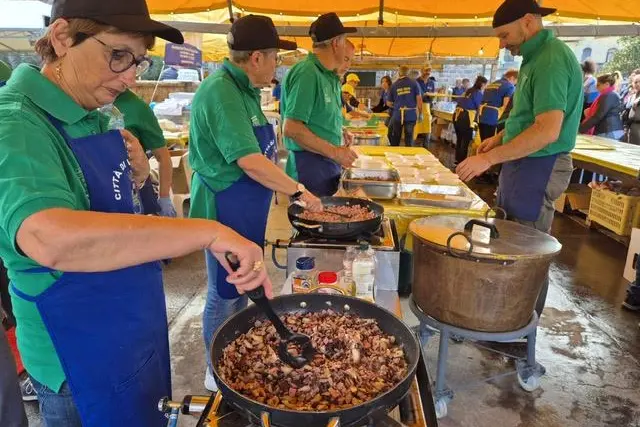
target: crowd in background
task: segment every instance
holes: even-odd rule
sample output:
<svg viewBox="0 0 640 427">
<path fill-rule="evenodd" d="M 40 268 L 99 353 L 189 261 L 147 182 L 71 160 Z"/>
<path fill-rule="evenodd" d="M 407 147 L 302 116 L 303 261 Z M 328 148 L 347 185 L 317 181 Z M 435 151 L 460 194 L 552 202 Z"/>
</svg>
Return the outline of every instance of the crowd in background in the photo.
<svg viewBox="0 0 640 427">
<path fill-rule="evenodd" d="M 612 73 L 596 75 L 597 69 L 596 64 L 591 60 L 587 60 L 582 65 L 583 72 L 584 104 L 583 118 L 580 127 L 580 132 L 584 134 L 595 135 L 630 143 L 636 145 L 640 145 L 640 113 L 638 109 L 640 98 L 640 69 L 634 70 L 626 80 L 619 71 Z"/>
</svg>

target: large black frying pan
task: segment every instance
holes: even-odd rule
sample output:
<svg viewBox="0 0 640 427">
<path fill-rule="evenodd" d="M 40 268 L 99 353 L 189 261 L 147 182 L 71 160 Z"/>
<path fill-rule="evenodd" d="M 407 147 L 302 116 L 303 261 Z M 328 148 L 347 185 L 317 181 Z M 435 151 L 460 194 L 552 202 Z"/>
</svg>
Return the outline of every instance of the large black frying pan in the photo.
<svg viewBox="0 0 640 427">
<path fill-rule="evenodd" d="M 288 217 L 292 225 L 301 233 L 315 237 L 338 239 L 347 239 L 368 236 L 377 231 L 381 224 L 384 208 L 378 204 L 364 199 L 345 197 L 321 197 L 324 207 L 345 206 L 352 206 L 359 205 L 367 208 L 376 214 L 375 218 L 363 221 L 333 223 L 310 220 L 301 218 L 300 215 L 305 209 L 297 204 L 291 204 L 288 209 Z"/>
<path fill-rule="evenodd" d="M 253 305 L 233 315 L 218 329 L 213 339 L 210 350 L 210 356 L 213 368 L 213 375 L 226 403 L 230 404 L 241 413 L 247 414 L 260 425 L 260 419 L 266 416 L 271 419 L 270 426 L 285 427 L 325 427 L 338 418 L 340 427 L 353 427 L 365 425 L 395 407 L 408 393 L 415 375 L 420 353 L 420 347 L 415 335 L 404 323 L 390 312 L 374 304 L 358 299 L 346 296 L 319 294 L 293 294 L 274 298 L 271 303 L 276 313 L 280 315 L 295 312 L 316 312 L 329 308 L 339 313 L 349 312 L 364 318 L 374 318 L 384 332 L 395 337 L 397 342 L 403 346 L 408 366 L 408 372 L 404 379 L 392 389 L 374 399 L 344 410 L 313 412 L 277 409 L 251 399 L 231 389 L 220 377 L 217 368 L 225 348 L 242 333 L 246 333 L 254 324 L 256 320 L 264 320 L 265 316 L 260 308 Z"/>
</svg>

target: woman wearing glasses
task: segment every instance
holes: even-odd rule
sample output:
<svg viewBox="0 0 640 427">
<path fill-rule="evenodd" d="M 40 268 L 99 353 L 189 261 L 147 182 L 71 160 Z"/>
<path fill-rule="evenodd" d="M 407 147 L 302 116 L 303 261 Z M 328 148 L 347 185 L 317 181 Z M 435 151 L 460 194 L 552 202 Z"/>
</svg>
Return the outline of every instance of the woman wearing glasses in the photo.
<svg viewBox="0 0 640 427">
<path fill-rule="evenodd" d="M 154 426 L 167 422 L 156 409 L 159 398 L 171 395 L 166 311 L 159 260 L 181 256 L 197 250 L 208 249 L 229 272 L 224 253 L 233 252 L 240 260 L 241 268 L 226 279 L 242 292 L 263 285 L 270 297 L 272 288 L 265 271 L 261 248 L 225 226 L 210 220 L 187 220 L 135 215 L 134 188 L 146 179 L 149 166 L 137 140 L 126 131 L 108 130 L 106 119 L 96 109 L 114 101 L 150 63 L 145 55 L 157 36 L 179 43 L 184 39 L 178 31 L 150 19 L 144 0 L 67 0 L 54 1 L 50 28 L 35 48 L 45 61 L 42 71 L 25 64 L 16 69 L 7 85 L 0 90 L 0 237 L 0 255 L 9 270 L 20 352 L 38 394 L 45 427 Z"/>
</svg>

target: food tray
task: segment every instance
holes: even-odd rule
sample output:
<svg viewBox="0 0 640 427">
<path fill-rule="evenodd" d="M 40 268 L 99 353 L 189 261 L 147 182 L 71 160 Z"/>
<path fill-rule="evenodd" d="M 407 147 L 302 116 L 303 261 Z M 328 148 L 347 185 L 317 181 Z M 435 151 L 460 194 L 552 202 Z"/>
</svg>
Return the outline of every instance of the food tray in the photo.
<svg viewBox="0 0 640 427">
<path fill-rule="evenodd" d="M 406 205 L 427 206 L 460 209 L 469 209 L 473 203 L 475 198 L 474 194 L 464 186 L 446 185 L 403 184 L 398 187 L 398 198 L 401 204 Z M 431 199 L 414 197 L 408 194 L 414 191 L 420 191 L 435 197 Z"/>
<path fill-rule="evenodd" d="M 368 198 L 383 200 L 393 200 L 397 195 L 399 182 L 398 177 L 395 171 L 391 171 L 393 180 L 384 181 L 367 179 L 354 179 L 352 175 L 353 169 L 348 169 L 343 173 L 342 180 L 342 185 L 345 191 L 349 192 L 357 190 L 363 191 Z"/>
<path fill-rule="evenodd" d="M 348 179 L 362 180 L 389 181 L 398 181 L 398 174 L 393 169 L 384 167 L 382 168 L 351 168 L 347 170 L 348 174 Z"/>
</svg>

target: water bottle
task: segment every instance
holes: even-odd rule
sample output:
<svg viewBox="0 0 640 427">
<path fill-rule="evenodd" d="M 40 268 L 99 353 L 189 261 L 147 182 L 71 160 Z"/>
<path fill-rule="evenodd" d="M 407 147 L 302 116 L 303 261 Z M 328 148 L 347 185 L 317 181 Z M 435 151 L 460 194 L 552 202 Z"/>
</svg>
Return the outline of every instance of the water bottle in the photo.
<svg viewBox="0 0 640 427">
<path fill-rule="evenodd" d="M 99 111 L 110 119 L 108 125 L 109 130 L 125 130 L 125 122 L 123 113 L 113 104 L 109 104 L 100 108 Z M 132 194 L 133 210 L 135 214 L 142 214 L 142 206 L 138 189 L 133 176 L 133 172 L 131 167 L 129 167 L 128 174 L 132 187 Z M 125 150 L 128 150 L 125 142 Z"/>
<path fill-rule="evenodd" d="M 347 295 L 352 296 L 356 296 L 356 290 L 355 283 L 353 279 L 353 261 L 355 260 L 357 253 L 355 247 L 349 246 L 346 251 L 343 260 L 343 270 L 341 276 L 341 286 Z"/>
<path fill-rule="evenodd" d="M 375 279 L 376 263 L 375 252 L 368 243 L 362 243 L 356 253 L 355 259 L 353 261 L 352 269 L 353 279 L 355 283 L 356 291 L 356 297 L 372 302 L 374 302 L 374 293 Z"/>
</svg>

